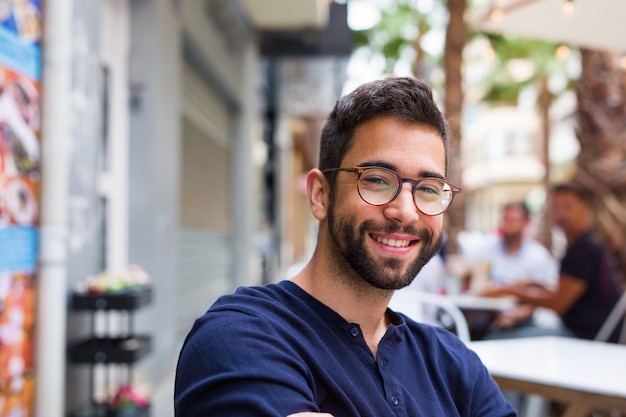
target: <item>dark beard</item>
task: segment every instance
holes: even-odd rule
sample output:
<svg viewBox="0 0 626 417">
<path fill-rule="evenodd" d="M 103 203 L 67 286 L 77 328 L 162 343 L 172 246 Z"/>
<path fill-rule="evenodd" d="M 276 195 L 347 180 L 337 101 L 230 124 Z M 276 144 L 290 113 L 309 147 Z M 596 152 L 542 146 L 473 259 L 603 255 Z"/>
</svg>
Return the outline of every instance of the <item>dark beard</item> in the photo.
<svg viewBox="0 0 626 417">
<path fill-rule="evenodd" d="M 418 230 L 411 226 L 401 227 L 394 224 L 388 224 L 383 227 L 378 226 L 372 221 L 366 221 L 357 228 L 355 218 L 335 218 L 334 209 L 331 204 L 328 214 L 328 225 L 331 238 L 334 244 L 333 259 L 342 273 L 352 274 L 350 268 L 367 283 L 376 288 L 388 290 L 394 290 L 402 288 L 410 284 L 421 269 L 439 250 L 443 242 L 443 234 L 439 233 L 435 238 L 429 229 L 424 228 Z M 422 246 L 418 257 L 414 260 L 402 271 L 403 263 L 395 258 L 374 259 L 368 251 L 365 243 L 368 238 L 368 232 L 376 231 L 384 233 L 403 233 L 415 236 L 420 239 Z"/>
</svg>

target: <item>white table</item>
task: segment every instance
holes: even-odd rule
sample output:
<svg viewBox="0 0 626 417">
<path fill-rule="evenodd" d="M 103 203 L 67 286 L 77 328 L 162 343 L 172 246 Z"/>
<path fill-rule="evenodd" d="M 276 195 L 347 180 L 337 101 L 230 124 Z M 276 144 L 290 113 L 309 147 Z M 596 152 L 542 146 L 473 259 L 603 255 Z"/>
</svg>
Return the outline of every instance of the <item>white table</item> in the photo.
<svg viewBox="0 0 626 417">
<path fill-rule="evenodd" d="M 492 323 L 502 312 L 514 309 L 517 304 L 517 299 L 513 297 L 489 297 L 481 296 L 469 293 L 463 293 L 459 294 L 452 294 L 445 296 L 451 301 L 462 311 L 466 319 L 472 340 L 482 339 L 487 334 Z"/>
<path fill-rule="evenodd" d="M 507 311 L 514 308 L 517 304 L 517 299 L 514 297 L 502 296 L 504 297 L 488 297 L 467 293 L 463 293 L 459 294 L 451 294 L 446 296 L 460 308 L 464 310 L 485 310 L 499 312 Z"/>
<path fill-rule="evenodd" d="M 626 346 L 586 340 L 553 336 L 536 337 L 468 342 L 468 346 L 477 353 L 493 377 L 501 388 L 518 392 L 538 395 L 568 404 L 563 417 L 585 417 L 593 410 L 626 409 Z"/>
</svg>

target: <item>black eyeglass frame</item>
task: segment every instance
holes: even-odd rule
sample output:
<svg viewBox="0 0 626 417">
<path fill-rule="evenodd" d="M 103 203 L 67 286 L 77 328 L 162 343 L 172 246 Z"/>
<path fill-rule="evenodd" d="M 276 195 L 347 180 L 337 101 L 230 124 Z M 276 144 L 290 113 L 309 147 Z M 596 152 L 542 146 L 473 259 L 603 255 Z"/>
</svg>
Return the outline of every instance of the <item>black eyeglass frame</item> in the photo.
<svg viewBox="0 0 626 417">
<path fill-rule="evenodd" d="M 398 196 L 404 183 L 407 182 L 412 185 L 412 193 L 414 205 L 419 212 L 425 215 L 434 216 L 444 213 L 451 205 L 455 195 L 461 192 L 461 188 L 444 179 L 433 177 L 425 177 L 417 180 L 415 179 L 402 177 L 396 172 L 391 169 L 380 166 L 365 166 L 361 167 L 355 167 L 333 168 L 323 170 L 322 173 L 326 174 L 334 172 L 351 172 L 357 174 L 357 191 L 360 197 L 364 202 L 373 206 L 382 206 L 391 202 Z M 358 183 L 363 173 L 372 169 L 377 169 L 386 171 L 394 175 L 398 178 L 398 186 L 392 197 L 383 203 L 375 204 L 368 201 L 362 196 L 359 188 Z M 425 213 L 419 207 L 415 199 L 416 191 L 418 185 L 425 180 L 434 180 L 442 182 L 449 186 L 451 190 L 451 195 L 449 204 L 440 212 L 433 214 Z"/>
</svg>

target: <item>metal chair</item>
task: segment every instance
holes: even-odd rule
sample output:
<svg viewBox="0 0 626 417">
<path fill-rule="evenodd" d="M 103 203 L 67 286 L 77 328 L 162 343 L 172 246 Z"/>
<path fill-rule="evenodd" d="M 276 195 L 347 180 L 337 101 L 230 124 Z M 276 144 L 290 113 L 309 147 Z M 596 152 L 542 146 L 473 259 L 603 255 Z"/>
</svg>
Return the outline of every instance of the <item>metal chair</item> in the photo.
<svg viewBox="0 0 626 417">
<path fill-rule="evenodd" d="M 620 333 L 619 340 L 619 344 L 626 344 L 626 289 L 620 298 L 601 327 L 594 339 L 598 341 L 607 341 L 622 318 L 624 320 Z"/>
<path fill-rule="evenodd" d="M 449 299 L 445 296 L 421 291 L 409 290 L 398 290 L 393 296 L 389 306 L 393 310 L 403 313 L 414 320 L 420 322 L 433 322 L 425 319 L 424 308 L 433 306 L 445 313 L 445 317 L 450 318 L 450 323 L 442 323 L 440 327 L 453 328 L 454 332 L 459 338 L 465 342 L 470 342 L 470 334 L 467 322 L 461 310 Z"/>
</svg>

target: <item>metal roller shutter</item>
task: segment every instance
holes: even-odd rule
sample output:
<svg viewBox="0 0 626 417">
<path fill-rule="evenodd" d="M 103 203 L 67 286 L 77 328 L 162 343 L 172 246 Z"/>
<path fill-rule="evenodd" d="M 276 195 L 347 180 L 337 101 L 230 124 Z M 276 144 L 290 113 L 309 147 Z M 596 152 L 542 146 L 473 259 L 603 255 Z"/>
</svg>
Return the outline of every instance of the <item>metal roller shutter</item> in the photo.
<svg viewBox="0 0 626 417">
<path fill-rule="evenodd" d="M 227 107 L 195 71 L 191 66 L 185 64 L 183 70 L 182 127 L 183 131 L 180 209 L 179 256 L 178 330 L 181 336 L 187 333 L 196 316 L 204 312 L 210 303 L 219 295 L 229 290 L 231 270 L 231 199 L 230 184 L 231 162 L 229 141 L 231 137 L 233 116 Z"/>
</svg>

